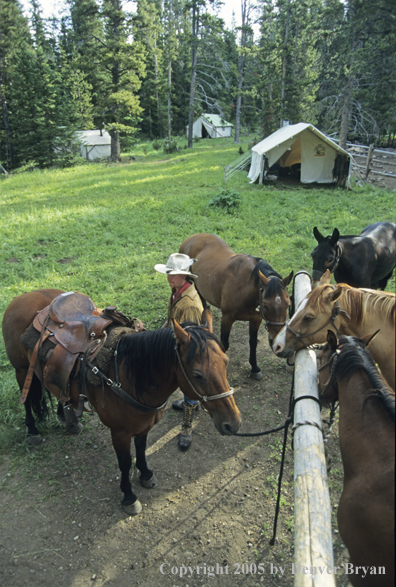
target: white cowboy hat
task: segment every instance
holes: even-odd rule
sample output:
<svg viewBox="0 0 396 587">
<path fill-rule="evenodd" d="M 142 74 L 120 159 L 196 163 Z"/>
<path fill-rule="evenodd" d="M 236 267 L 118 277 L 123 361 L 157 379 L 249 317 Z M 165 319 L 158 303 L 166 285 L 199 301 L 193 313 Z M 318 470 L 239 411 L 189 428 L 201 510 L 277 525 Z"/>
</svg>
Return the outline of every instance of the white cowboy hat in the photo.
<svg viewBox="0 0 396 587">
<path fill-rule="evenodd" d="M 179 253 L 175 253 L 170 255 L 166 265 L 162 264 L 156 264 L 154 268 L 157 271 L 164 274 L 177 275 L 175 274 L 188 275 L 192 277 L 197 277 L 197 275 L 191 273 L 189 269 L 191 265 L 197 261 L 197 259 L 192 259 L 187 255 Z"/>
</svg>

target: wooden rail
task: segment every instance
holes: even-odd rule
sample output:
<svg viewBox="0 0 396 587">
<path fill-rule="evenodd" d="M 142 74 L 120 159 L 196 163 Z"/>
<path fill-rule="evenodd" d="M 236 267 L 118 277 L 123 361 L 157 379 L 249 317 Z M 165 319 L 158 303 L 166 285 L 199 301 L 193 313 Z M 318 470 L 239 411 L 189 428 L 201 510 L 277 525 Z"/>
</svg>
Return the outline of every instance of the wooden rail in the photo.
<svg viewBox="0 0 396 587">
<path fill-rule="evenodd" d="M 295 404 L 294 415 L 294 476 L 295 498 L 295 562 L 294 587 L 335 587 L 335 582 L 331 525 L 331 510 L 324 447 L 319 404 L 313 399 L 302 399 Z M 304 349 L 296 352 L 295 367 L 295 385 L 294 398 L 307 395 L 318 398 L 316 356 L 313 350 Z M 294 292 L 296 307 L 311 289 L 311 280 L 306 272 L 296 274 Z"/>
</svg>

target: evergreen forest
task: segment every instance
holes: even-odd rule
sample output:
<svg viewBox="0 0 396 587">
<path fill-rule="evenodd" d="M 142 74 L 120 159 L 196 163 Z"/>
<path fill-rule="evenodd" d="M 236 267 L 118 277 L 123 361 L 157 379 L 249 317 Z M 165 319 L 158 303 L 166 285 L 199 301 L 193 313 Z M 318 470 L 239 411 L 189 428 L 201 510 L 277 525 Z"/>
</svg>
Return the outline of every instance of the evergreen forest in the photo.
<svg viewBox="0 0 396 587">
<path fill-rule="evenodd" d="M 310 122 L 327 134 L 338 137 L 342 146 L 349 140 L 393 146 L 396 129 L 396 0 L 241 0 L 240 24 L 227 27 L 220 17 L 220 0 L 68 0 L 56 17 L 44 19 L 40 0 L 30 0 L 30 9 L 26 14 L 18 0 L 0 0 L 0 165 L 9 172 L 18 168 L 73 165 L 76 159 L 70 146 L 77 130 L 106 129 L 111 137 L 111 160 L 119 162 L 122 151 L 138 140 L 170 140 L 188 131 L 188 147 L 192 147 L 192 121 L 201 113 L 213 113 L 234 124 L 234 141 L 238 144 L 241 134 L 254 133 L 260 140 L 285 123 Z"/>
</svg>

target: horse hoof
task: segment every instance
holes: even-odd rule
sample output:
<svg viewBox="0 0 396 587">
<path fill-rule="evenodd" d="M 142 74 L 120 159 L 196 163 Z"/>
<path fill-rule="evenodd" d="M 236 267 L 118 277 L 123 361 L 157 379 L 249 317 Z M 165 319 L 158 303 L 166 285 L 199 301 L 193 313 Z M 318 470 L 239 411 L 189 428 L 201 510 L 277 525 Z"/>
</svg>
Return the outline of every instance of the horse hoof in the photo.
<svg viewBox="0 0 396 587">
<path fill-rule="evenodd" d="M 132 504 L 127 505 L 123 505 L 124 512 L 131 516 L 139 514 L 142 510 L 142 506 L 139 500 L 137 500 Z"/>
<path fill-rule="evenodd" d="M 263 379 L 263 375 L 261 371 L 257 372 L 252 372 L 250 373 L 250 377 L 253 379 L 258 380 L 258 381 Z"/>
<path fill-rule="evenodd" d="M 146 488 L 150 489 L 155 487 L 158 486 L 158 480 L 154 474 L 153 474 L 151 478 L 149 480 L 145 480 L 140 477 L 140 484 L 145 488 Z"/>
<path fill-rule="evenodd" d="M 77 423 L 77 424 L 70 425 L 67 429 L 69 433 L 76 435 L 80 433 L 83 429 L 83 425 L 81 423 Z"/>
<path fill-rule="evenodd" d="M 42 443 L 42 439 L 41 435 L 28 435 L 27 438 L 27 444 L 30 446 L 37 446 Z"/>
</svg>

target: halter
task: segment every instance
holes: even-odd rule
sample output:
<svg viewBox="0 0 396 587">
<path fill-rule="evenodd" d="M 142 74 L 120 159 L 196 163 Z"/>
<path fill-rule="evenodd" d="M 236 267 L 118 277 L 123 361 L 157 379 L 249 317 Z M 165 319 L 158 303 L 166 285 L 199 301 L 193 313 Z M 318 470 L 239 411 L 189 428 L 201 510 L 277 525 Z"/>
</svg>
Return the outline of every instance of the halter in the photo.
<svg viewBox="0 0 396 587">
<path fill-rule="evenodd" d="M 316 331 L 304 334 L 300 334 L 294 331 L 291 327 L 289 323 L 286 323 L 286 328 L 298 339 L 299 339 L 305 348 L 308 348 L 309 345 L 307 345 L 300 339 L 315 335 L 322 330 L 332 322 L 338 336 L 339 331 L 335 323 L 335 321 L 339 314 L 344 314 L 348 318 L 350 318 L 349 314 L 345 310 L 341 309 L 337 299 L 332 312 L 331 316 L 327 322 L 318 329 Z M 330 285 L 334 291 L 336 289 L 334 285 Z"/>
<path fill-rule="evenodd" d="M 265 289 L 263 285 L 261 283 L 260 288 L 259 306 L 260 312 L 261 314 L 265 324 L 265 328 L 268 333 L 269 329 L 268 326 L 277 326 L 282 327 L 286 325 L 286 320 L 282 322 L 274 322 L 269 320 L 265 317 L 264 313 L 261 308 L 262 300 L 264 289 Z M 271 279 L 271 277 L 275 277 L 279 278 L 277 274 L 273 273 L 275 274 L 269 274 L 269 279 Z"/>
<path fill-rule="evenodd" d="M 188 376 L 185 370 L 180 357 L 178 345 L 176 343 L 175 350 L 179 364 L 181 368 L 183 374 L 189 384 L 196 395 L 200 398 L 199 401 L 203 402 L 207 402 L 211 400 L 214 400 L 227 397 L 234 394 L 234 389 L 230 387 L 229 391 L 219 394 L 212 396 L 206 396 L 199 393 L 195 388 Z"/>
<path fill-rule="evenodd" d="M 329 272 L 334 273 L 338 266 L 342 253 L 342 249 L 339 243 L 337 241 L 335 259 L 334 264 L 331 270 Z M 319 281 L 322 276 L 324 272 L 319 271 L 317 270 L 313 270 L 312 273 L 312 278 Z"/>
</svg>

